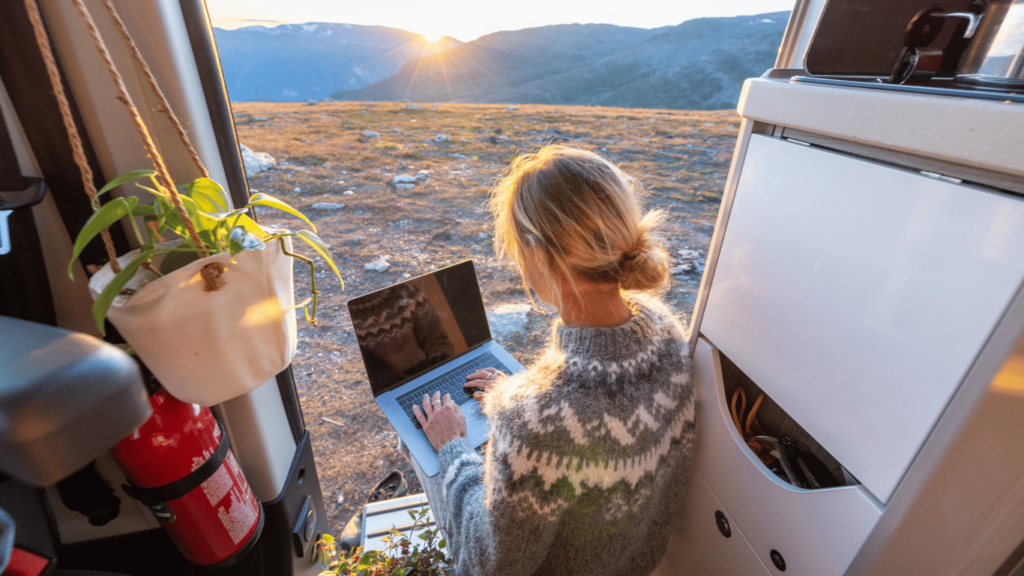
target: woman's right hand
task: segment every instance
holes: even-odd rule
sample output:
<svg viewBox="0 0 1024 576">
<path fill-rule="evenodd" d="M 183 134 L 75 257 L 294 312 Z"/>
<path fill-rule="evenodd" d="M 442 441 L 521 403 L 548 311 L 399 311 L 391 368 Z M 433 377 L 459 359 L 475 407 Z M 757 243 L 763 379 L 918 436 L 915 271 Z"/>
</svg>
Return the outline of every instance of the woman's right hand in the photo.
<svg viewBox="0 0 1024 576">
<path fill-rule="evenodd" d="M 467 381 L 464 385 L 465 388 L 476 388 L 477 390 L 473 392 L 473 397 L 478 400 L 482 398 L 487 387 L 492 384 L 495 379 L 501 372 L 493 368 L 485 368 L 467 375 Z"/>
</svg>

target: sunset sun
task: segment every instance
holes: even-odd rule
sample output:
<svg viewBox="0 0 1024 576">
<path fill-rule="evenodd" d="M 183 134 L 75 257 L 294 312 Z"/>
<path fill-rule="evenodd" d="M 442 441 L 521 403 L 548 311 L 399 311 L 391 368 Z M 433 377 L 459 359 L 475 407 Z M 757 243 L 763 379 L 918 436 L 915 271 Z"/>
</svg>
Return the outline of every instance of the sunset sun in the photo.
<svg viewBox="0 0 1024 576">
<path fill-rule="evenodd" d="M 427 42 L 432 44 L 440 41 L 444 36 L 444 34 L 434 31 L 429 31 L 421 33 L 421 37 Z"/>
</svg>

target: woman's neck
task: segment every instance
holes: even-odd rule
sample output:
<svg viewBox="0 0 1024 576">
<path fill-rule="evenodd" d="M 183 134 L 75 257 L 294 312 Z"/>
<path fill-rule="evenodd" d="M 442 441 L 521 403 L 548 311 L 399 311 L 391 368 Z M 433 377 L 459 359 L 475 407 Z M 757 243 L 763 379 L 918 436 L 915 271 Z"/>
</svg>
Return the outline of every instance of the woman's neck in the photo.
<svg viewBox="0 0 1024 576">
<path fill-rule="evenodd" d="M 570 290 L 564 294 L 565 302 L 559 311 L 562 321 L 566 326 L 582 328 L 593 328 L 614 327 L 623 324 L 629 320 L 632 314 L 617 285 L 606 285 L 584 284 L 579 286 L 579 295 Z"/>
</svg>

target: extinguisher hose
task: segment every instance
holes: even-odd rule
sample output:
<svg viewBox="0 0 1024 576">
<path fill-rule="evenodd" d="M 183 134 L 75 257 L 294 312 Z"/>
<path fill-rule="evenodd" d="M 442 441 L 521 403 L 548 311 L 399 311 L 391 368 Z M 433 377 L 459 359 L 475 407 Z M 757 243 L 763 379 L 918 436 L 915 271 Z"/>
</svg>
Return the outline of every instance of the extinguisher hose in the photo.
<svg viewBox="0 0 1024 576">
<path fill-rule="evenodd" d="M 187 495 L 216 473 L 226 458 L 229 451 L 229 445 L 227 437 L 222 425 L 217 422 L 221 435 L 220 441 L 215 451 L 206 461 L 193 471 L 181 479 L 162 486 L 150 488 L 140 488 L 126 484 L 122 486 L 125 492 L 133 498 L 150 507 L 169 502 Z"/>
</svg>

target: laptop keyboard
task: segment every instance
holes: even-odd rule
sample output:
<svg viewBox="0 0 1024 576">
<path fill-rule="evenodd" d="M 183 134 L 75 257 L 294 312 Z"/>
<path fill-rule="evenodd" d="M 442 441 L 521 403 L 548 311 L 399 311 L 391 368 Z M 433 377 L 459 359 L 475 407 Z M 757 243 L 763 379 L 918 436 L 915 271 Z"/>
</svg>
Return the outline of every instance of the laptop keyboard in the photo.
<svg viewBox="0 0 1024 576">
<path fill-rule="evenodd" d="M 415 388 L 397 398 L 399 404 L 416 427 L 421 428 L 412 411 L 414 405 L 422 404 L 423 395 L 440 391 L 442 398 L 446 393 L 451 395 L 452 400 L 461 405 L 470 400 L 475 389 L 468 389 L 464 387 L 467 375 L 483 368 L 494 368 L 506 374 L 510 372 L 491 352 L 484 352 L 474 359 Z"/>
</svg>

